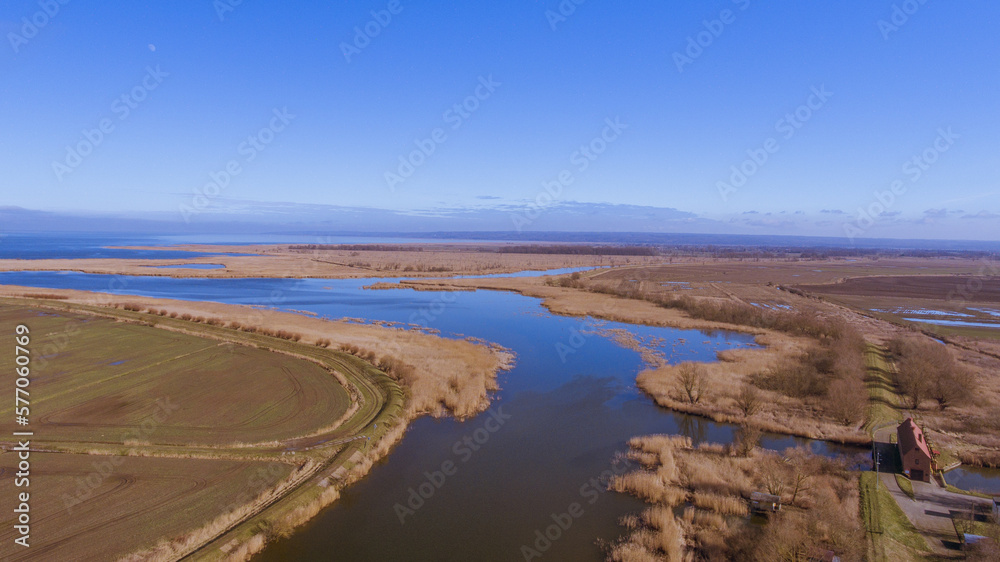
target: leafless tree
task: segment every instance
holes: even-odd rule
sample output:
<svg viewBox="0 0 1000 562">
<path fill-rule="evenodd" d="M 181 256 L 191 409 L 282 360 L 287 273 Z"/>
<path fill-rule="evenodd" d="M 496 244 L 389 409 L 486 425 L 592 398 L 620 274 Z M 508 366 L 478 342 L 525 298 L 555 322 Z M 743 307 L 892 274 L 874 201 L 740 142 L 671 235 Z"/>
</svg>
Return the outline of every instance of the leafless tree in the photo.
<svg viewBox="0 0 1000 562">
<path fill-rule="evenodd" d="M 826 410 L 834 419 L 845 426 L 852 426 L 861 421 L 864 417 L 868 401 L 868 392 L 863 382 L 851 374 L 844 378 L 838 379 L 831 384 L 826 401 Z"/>
<path fill-rule="evenodd" d="M 759 411 L 762 407 L 763 399 L 759 390 L 754 386 L 750 384 L 745 384 L 739 393 L 736 398 L 738 407 L 745 417 L 750 417 Z"/>
<path fill-rule="evenodd" d="M 822 459 L 804 447 L 796 447 L 785 451 L 784 461 L 790 466 L 793 472 L 792 477 L 792 490 L 791 503 L 794 504 L 800 492 L 807 491 L 810 487 L 812 478 L 822 471 Z"/>
<path fill-rule="evenodd" d="M 737 430 L 734 437 L 735 437 L 733 444 L 734 452 L 739 456 L 748 457 L 758 447 L 762 433 L 758 427 L 746 424 L 742 424 Z"/>
<path fill-rule="evenodd" d="M 970 397 L 973 378 L 969 370 L 957 362 L 946 346 L 925 339 L 907 338 L 890 341 L 889 349 L 897 360 L 897 371 L 895 381 L 900 391 L 907 397 L 910 407 L 916 409 L 926 398 L 935 399 L 941 411 L 954 404 L 962 403 Z"/>
<path fill-rule="evenodd" d="M 705 384 L 705 376 L 704 367 L 698 363 L 690 362 L 684 362 L 677 366 L 679 374 L 679 383 L 686 399 L 692 404 L 698 403 L 703 396 Z"/>
</svg>

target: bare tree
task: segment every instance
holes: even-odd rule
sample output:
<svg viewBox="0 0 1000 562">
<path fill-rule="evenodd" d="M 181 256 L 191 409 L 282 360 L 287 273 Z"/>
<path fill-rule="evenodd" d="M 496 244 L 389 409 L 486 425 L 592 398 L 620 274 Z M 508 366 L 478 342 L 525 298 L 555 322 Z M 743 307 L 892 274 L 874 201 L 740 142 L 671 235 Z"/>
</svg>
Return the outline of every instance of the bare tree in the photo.
<svg viewBox="0 0 1000 562">
<path fill-rule="evenodd" d="M 733 443 L 734 451 L 738 456 L 748 457 L 759 445 L 762 434 L 761 430 L 757 427 L 746 424 L 742 424 L 737 430 L 735 434 Z"/>
<path fill-rule="evenodd" d="M 945 345 L 924 339 L 909 338 L 893 340 L 888 347 L 897 359 L 898 370 L 895 376 L 895 381 L 900 390 L 908 399 L 910 407 L 916 409 L 927 398 L 935 400 L 941 410 L 957 403 L 965 402 L 971 395 L 971 386 L 974 381 L 970 371 L 958 363 Z"/>
<path fill-rule="evenodd" d="M 831 384 L 826 401 L 826 410 L 834 419 L 845 426 L 852 426 L 861 421 L 864 417 L 868 401 L 868 392 L 863 382 L 851 374 L 846 377 L 836 380 Z"/>
<path fill-rule="evenodd" d="M 760 391 L 754 386 L 750 384 L 745 384 L 738 395 L 736 399 L 738 407 L 745 417 L 749 417 L 755 414 L 761 409 L 763 401 Z"/>
<path fill-rule="evenodd" d="M 808 553 L 817 546 L 818 542 L 816 535 L 809 527 L 808 517 L 802 512 L 784 511 L 775 515 L 765 527 L 760 536 L 754 555 L 754 561 L 797 561 L 807 559 Z"/>
<path fill-rule="evenodd" d="M 761 470 L 763 473 L 763 483 L 764 487 L 768 493 L 779 497 L 784 493 L 786 483 L 785 473 L 787 469 L 782 460 L 778 457 L 774 455 L 768 455 L 761 459 Z"/>
<path fill-rule="evenodd" d="M 682 390 L 687 400 L 692 404 L 698 403 L 703 396 L 705 384 L 705 377 L 704 366 L 693 362 L 684 362 L 677 366 L 679 374 L 679 382 Z"/>
<path fill-rule="evenodd" d="M 929 396 L 938 402 L 939 407 L 943 412 L 949 405 L 964 403 L 971 395 L 971 390 L 974 383 L 974 378 L 971 372 L 962 365 L 954 364 L 938 374 L 936 380 L 932 381 L 929 390 Z"/>
<path fill-rule="evenodd" d="M 808 490 L 811 484 L 811 479 L 822 471 L 822 459 L 811 452 L 808 448 L 802 447 L 797 447 L 786 450 L 784 460 L 793 469 L 791 503 L 794 504 L 800 492 Z"/>
</svg>

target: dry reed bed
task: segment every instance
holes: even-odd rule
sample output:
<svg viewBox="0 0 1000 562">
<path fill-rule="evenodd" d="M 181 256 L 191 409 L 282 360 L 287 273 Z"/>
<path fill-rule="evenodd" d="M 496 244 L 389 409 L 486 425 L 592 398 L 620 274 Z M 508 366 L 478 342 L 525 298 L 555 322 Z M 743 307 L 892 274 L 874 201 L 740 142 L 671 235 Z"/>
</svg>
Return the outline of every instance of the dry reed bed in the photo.
<svg viewBox="0 0 1000 562">
<path fill-rule="evenodd" d="M 741 409 L 739 402 L 740 394 L 755 376 L 773 369 L 785 358 L 803 353 L 810 342 L 803 338 L 795 338 L 781 334 L 769 333 L 755 338 L 762 349 L 724 350 L 717 355 L 719 362 L 698 364 L 704 379 L 701 383 L 704 389 L 697 402 L 693 403 L 684 395 L 680 376 L 682 365 L 660 365 L 642 372 L 637 377 L 637 385 L 659 405 L 672 410 L 708 418 L 720 423 L 753 425 L 763 431 L 852 444 L 868 444 L 871 440 L 858 424 L 846 427 L 826 417 L 821 409 L 806 404 L 803 400 L 786 396 L 774 391 L 758 389 L 760 396 L 758 410 L 747 416 Z"/>
<path fill-rule="evenodd" d="M 864 534 L 859 521 L 856 477 L 838 463 L 814 456 L 803 450 L 789 450 L 783 455 L 757 450 L 746 456 L 737 456 L 732 447 L 714 444 L 692 445 L 690 438 L 680 436 L 652 435 L 630 439 L 629 457 L 641 463 L 640 470 L 617 477 L 610 485 L 611 489 L 638 497 L 652 505 L 642 512 L 622 519 L 628 534 L 609 549 L 608 559 L 621 562 L 656 560 L 757 560 L 802 559 L 814 549 L 833 549 L 845 562 L 863 557 Z M 785 504 L 781 513 L 772 517 L 762 526 L 748 523 L 749 497 L 756 490 L 781 496 Z"/>
</svg>

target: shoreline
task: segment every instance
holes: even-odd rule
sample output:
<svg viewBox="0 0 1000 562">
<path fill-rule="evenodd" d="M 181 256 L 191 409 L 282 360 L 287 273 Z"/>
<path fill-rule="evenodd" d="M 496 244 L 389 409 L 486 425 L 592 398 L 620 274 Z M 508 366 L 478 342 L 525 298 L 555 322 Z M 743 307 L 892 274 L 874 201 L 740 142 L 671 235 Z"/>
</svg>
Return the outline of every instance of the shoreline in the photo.
<svg viewBox="0 0 1000 562">
<path fill-rule="evenodd" d="M 661 258 L 648 256 L 613 256 L 582 254 L 536 254 L 499 252 L 503 245 L 480 244 L 468 247 L 457 245 L 415 245 L 411 248 L 386 250 L 368 249 L 301 249 L 286 244 L 225 246 L 211 245 L 139 246 L 110 247 L 116 249 L 196 252 L 205 255 L 176 259 L 146 258 L 70 258 L 0 259 L 0 271 L 66 271 L 97 274 L 184 278 L 315 278 L 338 279 L 395 278 L 442 278 L 471 275 L 510 274 L 525 271 L 542 271 L 570 268 L 659 263 Z M 193 264 L 196 268 L 163 267 Z M 206 265 L 223 265 L 223 268 L 197 268 Z"/>
</svg>

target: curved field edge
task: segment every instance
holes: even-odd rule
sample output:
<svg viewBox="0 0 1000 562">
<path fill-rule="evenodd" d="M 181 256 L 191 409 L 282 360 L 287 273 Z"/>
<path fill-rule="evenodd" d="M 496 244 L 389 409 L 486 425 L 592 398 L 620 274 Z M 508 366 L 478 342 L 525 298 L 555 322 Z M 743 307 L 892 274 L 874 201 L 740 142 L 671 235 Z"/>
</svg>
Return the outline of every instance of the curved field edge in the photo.
<svg viewBox="0 0 1000 562">
<path fill-rule="evenodd" d="M 286 480 L 259 493 L 247 504 L 219 515 L 206 525 L 175 537 L 169 537 L 150 547 L 127 556 L 123 560 L 173 560 L 184 559 L 209 560 L 243 560 L 260 550 L 272 539 L 289 533 L 339 497 L 339 491 L 360 478 L 402 438 L 409 421 L 426 411 L 418 411 L 408 405 L 409 391 L 395 380 L 364 360 L 345 353 L 280 338 L 139 312 L 58 300 L 17 297 L 0 299 L 0 303 L 88 314 L 256 347 L 313 361 L 344 377 L 356 394 L 360 406 L 349 419 L 342 420 L 336 429 L 337 439 L 313 439 L 304 444 L 304 458 Z M 231 449 L 150 447 L 148 451 L 122 445 L 110 451 L 96 450 L 87 452 L 97 454 L 210 458 L 236 458 L 290 462 L 282 457 L 280 448 L 266 447 Z"/>
<path fill-rule="evenodd" d="M 36 335 L 32 412 L 32 420 L 44 433 L 46 445 L 62 448 L 117 448 L 124 444 L 167 452 L 172 449 L 248 449 L 334 429 L 328 421 L 345 419 L 352 403 L 350 386 L 342 376 L 315 362 L 242 345 L 80 313 L 47 311 L 6 305 L 0 311 L 0 324 L 11 325 L 25 321 Z M 0 405 L 0 417 L 13 418 L 13 403 Z M 143 426 L 152 411 L 157 411 L 155 428 Z M 13 382 L 0 380 L 0 388 L 6 392 Z M 221 389 L 226 390 L 226 401 L 218 400 Z M 8 358 L 0 358 L 0 364 L 9 362 Z"/>
</svg>

